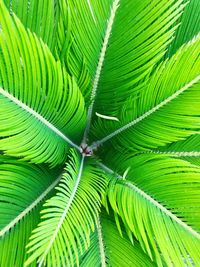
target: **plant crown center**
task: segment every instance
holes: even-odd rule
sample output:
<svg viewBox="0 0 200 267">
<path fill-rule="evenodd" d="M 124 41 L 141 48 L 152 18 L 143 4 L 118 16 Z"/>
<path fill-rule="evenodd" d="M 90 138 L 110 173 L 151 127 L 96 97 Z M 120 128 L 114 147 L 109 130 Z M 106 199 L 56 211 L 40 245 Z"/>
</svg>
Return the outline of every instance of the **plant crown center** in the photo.
<svg viewBox="0 0 200 267">
<path fill-rule="evenodd" d="M 80 152 L 83 156 L 88 157 L 93 155 L 93 150 L 90 146 L 85 143 L 82 143 L 80 146 Z"/>
</svg>

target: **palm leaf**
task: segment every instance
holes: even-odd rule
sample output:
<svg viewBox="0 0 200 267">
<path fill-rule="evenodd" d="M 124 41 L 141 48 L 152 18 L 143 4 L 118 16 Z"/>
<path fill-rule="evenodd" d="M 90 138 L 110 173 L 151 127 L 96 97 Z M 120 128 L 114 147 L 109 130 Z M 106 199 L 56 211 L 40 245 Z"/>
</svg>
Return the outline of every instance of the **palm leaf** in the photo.
<svg viewBox="0 0 200 267">
<path fill-rule="evenodd" d="M 184 140 L 177 142 L 171 144 L 162 150 L 160 152 L 164 154 L 167 153 L 177 157 L 183 158 L 183 159 L 188 161 L 195 165 L 200 166 L 200 135 L 198 134 L 197 134 L 189 137 Z"/>
<path fill-rule="evenodd" d="M 74 80 L 65 71 L 62 67 L 60 62 L 56 62 L 46 45 L 33 34 L 26 30 L 14 14 L 13 21 L 2 1 L 0 7 L 1 16 L 0 21 L 1 28 L 0 35 L 0 50 L 1 54 L 0 61 L 0 122 L 0 134 L 1 138 L 0 143 L 0 149 L 13 156 L 22 157 L 37 163 L 48 162 L 53 165 L 61 163 L 65 160 L 66 151 L 69 145 L 76 146 L 70 138 L 78 142 L 85 123 L 84 101 Z M 34 57 L 29 51 L 34 50 Z M 75 129 L 80 129 L 78 133 Z"/>
<path fill-rule="evenodd" d="M 167 266 L 171 266 L 173 261 L 174 266 L 184 266 L 185 262 L 188 266 L 192 266 L 190 258 L 196 267 L 200 260 L 197 252 L 200 246 L 200 223 L 199 203 L 200 183 L 200 169 L 183 160 L 170 158 L 163 155 L 142 155 L 125 160 L 124 156 L 119 159 L 120 163 L 120 168 L 124 168 L 130 167 L 127 180 L 122 179 L 122 176 L 116 180 L 111 181 L 108 190 L 108 199 L 114 211 L 120 215 L 125 224 L 133 233 L 140 243 L 145 252 L 154 260 L 157 262 L 158 266 L 162 266 L 162 256 Z"/>
<path fill-rule="evenodd" d="M 104 37 L 107 21 L 106 21 L 110 14 L 110 9 L 112 2 L 111 0 L 105 1 L 97 1 L 91 0 L 77 1 L 79 0 L 71 1 L 59 0 L 58 8 L 59 12 L 57 40 L 56 53 L 61 62 L 65 65 L 68 72 L 76 77 L 78 84 L 87 100 L 88 100 L 89 96 L 92 79 L 94 74 L 101 48 L 102 40 Z"/>
<path fill-rule="evenodd" d="M 95 226 L 95 222 L 97 218 L 101 197 L 105 184 L 101 173 L 93 165 L 88 163 L 84 167 L 84 157 L 80 158 L 73 150 L 66 168 L 66 171 L 57 189 L 58 193 L 54 197 L 47 201 L 42 212 L 42 220 L 43 220 L 33 232 L 30 243 L 28 245 L 28 253 L 32 253 L 25 265 L 29 265 L 33 260 L 37 259 L 38 266 L 45 264 L 53 266 L 64 266 L 68 265 L 73 266 L 75 265 L 73 253 L 75 255 L 76 263 L 78 264 L 79 257 L 83 250 L 89 246 L 89 239 L 91 230 L 94 231 Z"/>
<path fill-rule="evenodd" d="M 41 204 L 40 204 L 22 219 L 19 223 L 15 225 L 15 227 L 10 230 L 10 232 L 3 236 L 0 240 L 0 266 L 12 267 L 15 266 L 19 267 L 23 266 L 24 263 L 27 257 L 26 250 L 26 246 L 27 244 L 32 231 L 37 225 L 39 223 L 40 215 L 39 217 L 39 212 L 41 209 Z M 37 266 L 36 261 L 29 266 L 35 267 Z"/>
<path fill-rule="evenodd" d="M 200 35 L 185 45 L 170 59 L 160 64 L 150 79 L 149 83 L 137 99 L 132 100 L 132 109 L 124 110 L 122 117 L 121 127 L 108 134 L 109 131 L 115 127 L 114 122 L 107 122 L 107 125 L 99 121 L 93 128 L 93 133 L 96 137 L 105 136 L 94 143 L 92 147 L 94 148 L 110 140 L 114 147 L 130 149 L 137 151 L 142 151 L 148 149 L 154 149 L 183 139 L 199 131 L 200 119 L 199 120 L 200 110 L 199 102 L 200 100 L 199 88 L 200 84 L 200 59 L 199 55 L 200 43 Z M 180 71 L 182 75 L 180 77 Z"/>
<path fill-rule="evenodd" d="M 89 248 L 83 256 L 79 266 L 84 267 L 91 267 L 96 266 L 94 267 L 102 266 L 100 267 L 111 266 L 134 266 L 136 267 L 155 266 L 147 256 L 142 250 L 138 242 L 135 240 L 133 245 L 129 240 L 124 230 L 123 231 L 123 237 L 120 236 L 116 226 L 112 218 L 104 213 L 103 213 L 98 220 L 97 227 L 96 231 L 91 235 L 91 243 Z"/>
<path fill-rule="evenodd" d="M 10 158 L 0 155 L 0 199 L 1 203 L 0 210 L 0 236 L 2 236 L 12 228 L 19 221 L 39 203 L 56 184 L 59 180 L 53 180 L 59 175 L 57 170 L 48 171 L 44 166 L 37 166 L 26 163 L 21 162 L 14 159 Z"/>
<path fill-rule="evenodd" d="M 80 84 L 82 84 L 81 79 L 85 81 L 83 94 L 88 98 L 88 93 L 91 92 L 90 101 L 91 101 L 88 116 L 91 117 L 94 103 L 97 99 L 99 105 L 94 108 L 101 114 L 113 116 L 119 115 L 119 102 L 122 106 L 124 100 L 131 94 L 139 89 L 141 85 L 137 86 L 139 81 L 149 74 L 153 66 L 162 58 L 175 30 L 170 28 L 179 17 L 184 7 L 180 4 L 184 1 L 163 0 L 163 1 L 157 0 L 150 4 L 148 0 L 142 1 L 129 1 L 125 0 L 105 1 L 86 0 L 82 1 L 64 1 L 60 0 L 61 12 L 65 19 L 62 22 L 58 37 L 59 42 L 58 53 L 61 53 L 66 66 L 70 73 L 76 76 Z M 112 96 L 112 105 L 109 101 Z M 68 33 L 67 38 L 64 32 Z"/>
<path fill-rule="evenodd" d="M 48 45 L 49 49 L 53 52 L 55 51 L 55 45 L 56 41 L 55 36 L 55 32 L 57 29 L 57 21 L 58 13 L 56 8 L 58 4 L 53 0 L 43 0 L 38 2 L 37 0 L 29 0 L 31 1 L 25 0 L 21 1 L 15 0 L 3 0 L 9 11 L 12 16 L 14 12 L 20 20 L 22 22 L 26 29 L 30 29 L 30 31 L 36 33 L 37 37 L 42 39 L 44 43 Z"/>
<path fill-rule="evenodd" d="M 192 135 L 180 141 L 172 143 L 164 147 L 161 147 L 157 149 L 143 152 L 144 153 L 168 155 L 172 157 L 180 158 L 184 160 L 188 161 L 195 165 L 200 166 L 200 136 L 197 132 L 197 134 Z"/>
<path fill-rule="evenodd" d="M 170 29 L 171 25 L 176 22 L 184 7 L 182 4 L 183 1 L 163 1 L 157 0 L 152 2 L 136 0 L 138 1 L 116 1 L 119 5 L 113 25 L 112 33 L 110 37 L 109 45 L 107 49 L 101 76 L 99 79 L 99 85 L 97 98 L 98 106 L 96 106 L 97 112 L 108 115 L 113 115 L 120 118 L 121 110 L 125 100 L 143 87 L 143 79 L 149 76 L 150 73 L 155 64 L 157 64 L 164 54 L 166 48 L 171 41 L 175 28 Z M 109 102 L 111 98 L 113 102 Z"/>
<path fill-rule="evenodd" d="M 58 175 L 56 170 L 49 171 L 43 166 L 37 166 L 25 163 L 0 155 L 0 233 L 0 266 L 22 266 L 25 258 L 25 247 L 32 230 L 37 224 L 39 220 L 39 211 L 41 208 L 41 203 L 58 182 L 59 178 L 55 180 L 53 179 Z"/>
<path fill-rule="evenodd" d="M 167 54 L 168 57 L 172 56 L 183 44 L 189 41 L 196 35 L 200 32 L 200 2 L 197 0 L 192 0 L 188 1 L 186 0 L 184 1 L 188 4 L 187 5 L 180 19 L 180 26 L 178 29 L 176 33 L 175 38 L 171 44 L 169 50 Z"/>
</svg>

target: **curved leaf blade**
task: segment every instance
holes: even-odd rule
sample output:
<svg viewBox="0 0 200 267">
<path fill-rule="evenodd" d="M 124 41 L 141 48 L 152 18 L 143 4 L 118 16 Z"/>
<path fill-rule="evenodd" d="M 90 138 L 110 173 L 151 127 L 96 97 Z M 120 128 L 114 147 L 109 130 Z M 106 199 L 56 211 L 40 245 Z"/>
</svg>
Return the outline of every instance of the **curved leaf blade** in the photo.
<svg viewBox="0 0 200 267">
<path fill-rule="evenodd" d="M 132 109 L 124 110 L 123 115 L 122 126 L 107 135 L 105 134 L 115 127 L 114 122 L 107 122 L 107 126 L 101 122 L 93 127 L 93 134 L 98 135 L 105 135 L 103 138 L 94 142 L 93 147 L 97 147 L 110 140 L 114 147 L 136 151 L 143 151 L 149 149 L 154 149 L 183 139 L 199 131 L 199 121 L 200 110 L 199 106 L 200 64 L 199 50 L 200 46 L 200 37 L 199 35 L 186 45 L 185 45 L 170 59 L 160 64 L 151 77 L 144 91 L 142 91 L 138 98 L 131 100 L 132 105 Z"/>
<path fill-rule="evenodd" d="M 55 179 L 58 175 L 58 170 L 54 170 L 48 171 L 45 166 L 38 166 L 29 164 L 25 162 L 21 162 L 15 159 L 0 155 L 0 203 L 1 201 L 0 210 L 0 238 L 11 229 L 39 203 L 44 199 L 44 198 L 54 187 L 58 183 L 59 179 Z"/>
<path fill-rule="evenodd" d="M 183 13 L 179 21 L 180 25 L 176 32 L 175 37 L 172 43 L 169 48 L 168 53 L 167 51 L 167 56 L 170 57 L 185 43 L 188 42 L 196 35 L 200 32 L 200 2 L 197 0 L 189 0 L 191 1 L 184 0 L 187 4 Z"/>
<path fill-rule="evenodd" d="M 1 124 L 0 135 L 4 138 L 0 140 L 0 149 L 13 156 L 19 156 L 37 163 L 47 162 L 53 165 L 63 163 L 66 157 L 66 152 L 70 144 L 76 146 L 70 139 L 79 141 L 85 124 L 85 112 L 84 101 L 74 79 L 69 76 L 62 67 L 60 62 L 56 62 L 46 45 L 33 34 L 26 31 L 20 21 L 13 14 L 14 22 L 11 18 L 3 3 L 1 1 L 0 8 L 1 15 L 0 20 L 1 27 L 0 38 L 0 47 L 2 54 L 0 62 L 1 107 Z M 34 50 L 34 57 L 29 51 Z"/>
<path fill-rule="evenodd" d="M 155 266 L 151 260 L 148 257 L 142 250 L 138 242 L 134 239 L 134 244 L 131 243 L 123 229 L 123 237 L 119 235 L 118 230 L 112 217 L 107 215 L 104 213 L 100 215 L 100 216 L 96 231 L 91 235 L 91 243 L 89 248 L 83 256 L 80 265 L 82 267 L 90 267 L 97 266 L 95 267 L 118 266 L 133 266 L 140 267 L 151 266 Z M 102 252 L 104 255 L 105 259 L 102 259 Z"/>
<path fill-rule="evenodd" d="M 33 232 L 30 243 L 28 245 L 28 253 L 33 253 L 26 262 L 26 266 L 36 259 L 40 267 L 46 262 L 52 266 L 64 266 L 68 264 L 74 267 L 74 257 L 77 264 L 78 264 L 79 257 L 83 252 L 83 250 L 89 246 L 89 238 L 91 230 L 94 231 L 96 221 L 101 200 L 101 195 L 104 189 L 105 183 L 101 175 L 103 175 L 92 165 L 88 165 L 84 166 L 84 157 L 80 158 L 73 150 L 66 167 L 66 171 L 57 189 L 58 193 L 45 204 L 42 213 L 42 218 L 43 220 Z"/>
<path fill-rule="evenodd" d="M 14 12 L 20 20 L 22 22 L 26 29 L 30 29 L 30 31 L 36 33 L 37 37 L 42 39 L 45 44 L 47 44 L 51 51 L 54 52 L 56 39 L 55 38 L 55 32 L 57 29 L 57 9 L 58 4 L 53 0 L 43 0 L 38 2 L 37 0 L 25 0 L 21 1 L 13 0 L 3 0 L 9 11 L 12 16 Z"/>
<path fill-rule="evenodd" d="M 141 155 L 139 160 L 137 157 L 130 159 L 120 166 L 134 166 L 134 169 L 130 169 L 127 180 L 120 179 L 111 181 L 108 191 L 108 199 L 114 211 L 120 215 L 126 227 L 131 230 L 140 243 L 144 250 L 151 258 L 155 260 L 159 266 L 162 266 L 162 256 L 169 267 L 172 263 L 178 266 L 184 266 L 186 262 L 188 266 L 192 266 L 190 258 L 195 266 L 198 265 L 199 259 L 198 250 L 200 246 L 199 219 L 199 185 L 200 169 L 195 167 L 187 162 L 168 158 L 162 155 L 151 156 L 147 155 Z"/>
</svg>

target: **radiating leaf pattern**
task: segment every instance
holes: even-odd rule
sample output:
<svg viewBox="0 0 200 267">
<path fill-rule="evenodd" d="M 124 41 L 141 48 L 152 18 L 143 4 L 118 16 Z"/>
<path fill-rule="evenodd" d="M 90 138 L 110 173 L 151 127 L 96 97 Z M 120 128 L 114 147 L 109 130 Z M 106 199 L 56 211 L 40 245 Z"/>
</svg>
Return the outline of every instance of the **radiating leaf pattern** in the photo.
<svg viewBox="0 0 200 267">
<path fill-rule="evenodd" d="M 0 0 L 0 267 L 74 267 L 127 267 L 131 266 L 186 267 L 200 266 L 200 160 L 200 25 L 199 0 L 39 0 Z"/>
</svg>

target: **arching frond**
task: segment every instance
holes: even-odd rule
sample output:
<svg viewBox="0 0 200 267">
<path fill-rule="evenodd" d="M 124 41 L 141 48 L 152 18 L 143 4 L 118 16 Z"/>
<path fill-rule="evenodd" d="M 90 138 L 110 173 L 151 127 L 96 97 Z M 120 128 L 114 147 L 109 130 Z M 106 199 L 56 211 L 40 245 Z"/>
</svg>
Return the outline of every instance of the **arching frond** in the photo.
<svg viewBox="0 0 200 267">
<path fill-rule="evenodd" d="M 200 247 L 200 227 L 199 223 L 200 219 L 199 207 L 200 181 L 200 169 L 185 161 L 167 157 L 163 155 L 143 155 L 129 159 L 122 163 L 122 157 L 120 160 L 120 168 L 124 168 L 130 167 L 127 180 L 119 179 L 111 181 L 108 191 L 108 198 L 111 205 L 115 212 L 119 214 L 127 227 L 130 228 L 134 235 L 139 241 L 144 250 L 151 258 L 155 260 L 160 267 L 161 265 L 161 254 L 169 267 L 172 263 L 176 266 L 185 266 L 184 262 L 191 266 L 190 258 L 196 267 L 200 259 L 197 252 Z"/>
<path fill-rule="evenodd" d="M 94 231 L 101 199 L 101 195 L 105 186 L 105 182 L 102 176 L 102 173 L 91 163 L 84 163 L 84 157 L 80 158 L 73 150 L 66 167 L 66 171 L 57 189 L 58 191 L 56 195 L 47 201 L 42 212 L 42 221 L 33 232 L 30 243 L 28 245 L 28 253 L 32 253 L 25 265 L 27 266 L 37 258 L 38 266 L 42 266 L 45 264 L 52 266 L 74 266 L 74 254 L 77 265 L 81 253 L 89 246 L 89 239 L 91 231 Z"/>
<path fill-rule="evenodd" d="M 139 81 L 149 74 L 152 68 L 162 57 L 168 44 L 171 40 L 174 30 L 170 28 L 178 18 L 185 6 L 181 6 L 183 0 L 177 1 L 169 0 L 157 0 L 151 3 L 147 0 L 143 1 L 129 1 L 125 0 L 103 1 L 88 0 L 80 1 L 66 1 L 60 0 L 61 13 L 66 19 L 61 23 L 58 35 L 59 44 L 58 53 L 61 53 L 63 59 L 70 73 L 73 73 L 80 83 L 84 81 L 84 95 L 88 96 L 88 92 L 92 92 L 91 101 L 93 105 L 97 95 L 98 106 L 95 107 L 96 111 L 102 114 L 110 116 L 115 116 L 123 102 L 133 92 L 138 90 L 141 86 L 137 86 Z M 110 103 L 110 97 L 114 100 Z"/>
<path fill-rule="evenodd" d="M 39 212 L 41 208 L 41 204 L 59 181 L 57 170 L 48 171 L 44 166 L 37 166 L 26 163 L 1 155 L 0 156 L 0 266 L 23 266 L 26 253 L 25 247 L 31 232 L 36 226 L 39 221 Z"/>
<path fill-rule="evenodd" d="M 200 34 L 197 37 L 183 47 L 169 60 L 163 63 L 156 69 L 147 86 L 137 99 L 132 102 L 132 109 L 124 110 L 123 116 L 123 120 L 117 130 L 108 133 L 113 126 L 114 129 L 114 122 L 107 122 L 107 128 L 102 122 L 94 126 L 93 133 L 97 136 L 105 134 L 103 138 L 95 142 L 93 146 L 94 148 L 110 140 L 115 147 L 140 151 L 147 149 L 152 149 L 163 146 L 172 142 L 181 140 L 199 131 L 200 119 L 200 104 L 199 106 L 200 96 L 199 92 L 200 86 Z"/>
<path fill-rule="evenodd" d="M 85 118 L 84 101 L 74 79 L 69 76 L 62 67 L 60 62 L 56 62 L 47 46 L 33 34 L 26 30 L 14 14 L 12 20 L 7 10 L 2 1 L 0 2 L 0 53 L 1 51 L 0 63 L 0 149 L 13 156 L 22 157 L 36 163 L 48 162 L 53 165 L 64 162 L 66 156 L 66 152 L 69 145 L 76 146 L 71 139 L 78 143 L 85 124 Z"/>
<path fill-rule="evenodd" d="M 168 156 L 179 158 L 190 162 L 195 165 L 200 166 L 200 134 L 197 133 L 197 134 L 192 135 L 180 141 L 172 143 L 164 147 L 163 147 L 153 150 L 145 151 L 141 153 L 144 153 L 159 154 L 166 155 L 170 155 Z"/>
<path fill-rule="evenodd" d="M 26 246 L 27 244 L 32 231 L 36 226 L 39 222 L 40 217 L 39 214 L 42 205 L 40 203 L 36 208 L 31 211 L 31 213 L 27 214 L 27 216 L 22 219 L 19 223 L 15 225 L 15 227 L 11 229 L 9 233 L 7 233 L 2 237 L 0 239 L 0 266 L 12 267 L 14 266 L 19 267 L 23 266 L 24 263 L 27 257 L 26 250 Z M 37 264 L 35 260 L 30 266 L 33 267 L 37 267 Z"/>
<path fill-rule="evenodd" d="M 59 0 L 59 16 L 57 40 L 57 56 L 65 65 L 67 70 L 76 77 L 78 84 L 87 100 L 89 100 L 91 89 L 91 83 L 94 76 L 96 67 L 98 63 L 98 60 L 106 28 L 108 18 L 109 18 L 112 0 L 102 1 L 89 0 L 79 1 L 80 0 L 71 1 Z"/>
<path fill-rule="evenodd" d="M 138 91 L 144 86 L 144 78 L 147 78 L 155 64 L 157 64 L 163 56 L 168 45 L 170 43 L 175 29 L 170 27 L 175 23 L 183 10 L 184 6 L 182 5 L 183 1 L 165 1 L 156 0 L 152 2 L 148 0 L 140 1 L 141 0 L 131 1 L 126 0 L 124 1 L 118 1 L 119 6 L 117 10 L 110 37 L 109 45 L 106 52 L 102 73 L 99 79 L 99 85 L 97 99 L 96 111 L 103 114 L 108 115 L 120 116 L 124 102 Z"/>
<path fill-rule="evenodd" d="M 96 230 L 91 236 L 91 243 L 89 248 L 82 257 L 80 264 L 81 267 L 91 267 L 121 266 L 133 266 L 137 267 L 146 266 L 155 266 L 155 265 L 142 250 L 136 239 L 132 245 L 123 229 L 123 237 L 120 236 L 114 221 L 113 219 L 104 212 L 100 215 Z"/>
<path fill-rule="evenodd" d="M 56 180 L 55 178 L 59 176 L 56 170 L 49 171 L 43 166 L 37 166 L 26 163 L 21 162 L 15 159 L 14 159 L 0 155 L 0 219 L 0 237 L 9 231 L 41 201 L 54 187 L 59 180 L 59 178 Z"/>
<path fill-rule="evenodd" d="M 16 14 L 25 27 L 26 29 L 30 29 L 30 31 L 35 33 L 38 37 L 42 39 L 45 44 L 47 44 L 51 51 L 54 52 L 56 39 L 55 38 L 55 32 L 57 29 L 57 20 L 58 12 L 56 12 L 58 7 L 57 1 L 51 0 L 39 0 L 41 1 L 33 0 L 25 0 L 21 1 L 15 0 L 3 0 L 9 11 L 11 15 L 14 13 Z"/>
<path fill-rule="evenodd" d="M 138 267 L 155 266 L 155 265 L 142 250 L 136 239 L 132 245 L 123 229 L 123 237 L 120 236 L 114 221 L 113 221 L 112 217 L 103 212 L 100 216 L 96 231 L 91 235 L 91 243 L 89 248 L 83 256 L 79 266 L 84 267 L 94 267 L 119 266 L 123 267 L 132 266 Z"/>
<path fill-rule="evenodd" d="M 175 37 L 168 51 L 166 56 L 170 57 L 171 56 L 185 43 L 189 41 L 196 35 L 200 32 L 200 4 L 199 0 L 189 0 L 191 1 L 184 0 L 184 2 L 188 4 L 187 5 L 179 21 L 180 25 L 176 32 Z"/>
</svg>

